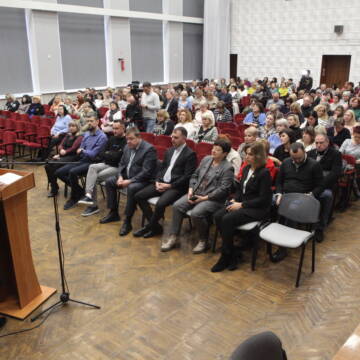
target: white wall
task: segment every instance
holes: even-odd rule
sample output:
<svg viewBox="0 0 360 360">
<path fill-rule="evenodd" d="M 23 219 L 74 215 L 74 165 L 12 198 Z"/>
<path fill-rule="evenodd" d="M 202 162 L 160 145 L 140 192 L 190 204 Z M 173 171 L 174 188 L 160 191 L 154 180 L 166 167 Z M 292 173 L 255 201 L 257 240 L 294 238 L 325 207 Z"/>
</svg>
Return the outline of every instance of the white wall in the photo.
<svg viewBox="0 0 360 360">
<path fill-rule="evenodd" d="M 231 54 L 238 54 L 238 76 L 252 80 L 257 77 L 272 76 L 299 79 L 303 69 L 310 69 L 314 80 L 314 85 L 319 85 L 322 55 L 352 55 L 349 80 L 357 83 L 360 79 L 360 0 L 341 1 L 337 0 L 253 0 L 232 0 L 231 39 Z M 334 25 L 344 25 L 344 33 L 339 36 L 334 33 Z"/>
</svg>

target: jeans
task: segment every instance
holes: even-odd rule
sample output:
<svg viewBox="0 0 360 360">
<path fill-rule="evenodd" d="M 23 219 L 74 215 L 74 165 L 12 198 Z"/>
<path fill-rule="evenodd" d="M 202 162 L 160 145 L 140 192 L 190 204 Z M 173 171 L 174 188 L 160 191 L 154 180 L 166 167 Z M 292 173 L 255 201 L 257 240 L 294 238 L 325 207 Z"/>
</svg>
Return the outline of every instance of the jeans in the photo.
<svg viewBox="0 0 360 360">
<path fill-rule="evenodd" d="M 149 133 L 153 133 L 154 127 L 155 127 L 156 119 L 154 118 L 143 118 L 143 122 L 145 130 L 145 132 Z"/>
<path fill-rule="evenodd" d="M 331 190 L 330 189 L 326 189 L 319 195 L 318 200 L 320 201 L 321 207 L 319 223 L 317 227 L 320 230 L 324 230 L 326 227 L 328 223 L 331 212 L 333 201 L 333 194 Z"/>
</svg>

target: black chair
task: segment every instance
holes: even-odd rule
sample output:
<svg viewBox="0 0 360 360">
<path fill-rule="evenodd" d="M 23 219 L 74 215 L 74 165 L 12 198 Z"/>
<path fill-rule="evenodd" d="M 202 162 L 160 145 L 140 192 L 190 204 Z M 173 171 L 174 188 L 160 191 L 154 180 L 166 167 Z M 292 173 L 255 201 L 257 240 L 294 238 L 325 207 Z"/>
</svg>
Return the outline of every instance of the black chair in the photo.
<svg viewBox="0 0 360 360">
<path fill-rule="evenodd" d="M 285 351 L 283 350 L 281 340 L 272 332 L 269 331 L 267 332 L 260 333 L 251 337 L 238 346 L 236 350 L 232 354 L 229 360 L 287 360 L 287 356 Z"/>
</svg>

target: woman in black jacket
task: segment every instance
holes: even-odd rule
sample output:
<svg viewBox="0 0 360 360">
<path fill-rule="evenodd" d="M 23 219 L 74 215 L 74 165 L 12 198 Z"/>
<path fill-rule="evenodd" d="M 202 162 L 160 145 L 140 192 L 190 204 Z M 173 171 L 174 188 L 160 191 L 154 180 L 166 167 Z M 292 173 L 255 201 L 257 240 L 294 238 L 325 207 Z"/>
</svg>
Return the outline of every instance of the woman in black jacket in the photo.
<svg viewBox="0 0 360 360">
<path fill-rule="evenodd" d="M 237 269 L 237 259 L 240 254 L 235 254 L 233 239 L 237 227 L 244 224 L 265 219 L 269 216 L 272 198 L 272 192 L 271 188 L 272 182 L 269 171 L 265 168 L 266 160 L 266 156 L 263 144 L 259 142 L 255 142 L 246 149 L 246 161 L 248 164 L 243 170 L 243 175 L 237 187 L 234 198 L 226 204 L 226 207 L 218 211 L 214 216 L 216 225 L 222 237 L 223 244 L 220 258 L 216 264 L 211 269 L 212 272 L 219 272 L 226 269 L 233 270 Z"/>
</svg>

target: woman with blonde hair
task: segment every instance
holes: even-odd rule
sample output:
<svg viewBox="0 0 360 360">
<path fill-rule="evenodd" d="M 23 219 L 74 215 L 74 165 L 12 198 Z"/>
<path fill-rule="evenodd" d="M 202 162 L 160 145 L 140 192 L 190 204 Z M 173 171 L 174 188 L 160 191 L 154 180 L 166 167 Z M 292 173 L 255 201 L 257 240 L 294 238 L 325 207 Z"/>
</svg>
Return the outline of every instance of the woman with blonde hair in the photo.
<svg viewBox="0 0 360 360">
<path fill-rule="evenodd" d="M 212 117 L 207 113 L 202 114 L 202 124 L 194 137 L 194 141 L 197 142 L 204 142 L 211 143 L 211 144 L 215 142 L 218 136 L 218 132 L 216 127 L 214 126 L 214 122 Z"/>
<path fill-rule="evenodd" d="M 156 135 L 165 135 L 169 136 L 171 135 L 174 128 L 174 123 L 171 119 L 169 113 L 164 109 L 162 109 L 157 112 L 157 120 L 154 129 L 153 133 Z"/>
<path fill-rule="evenodd" d="M 178 112 L 178 122 L 175 127 L 175 129 L 180 126 L 184 127 L 187 131 L 187 139 L 189 139 L 193 140 L 196 134 L 197 130 L 192 120 L 192 116 L 190 111 L 186 109 L 183 109 Z"/>
<path fill-rule="evenodd" d="M 54 98 L 53 103 L 50 108 L 50 111 L 54 113 L 56 114 L 54 115 L 57 115 L 59 106 L 62 105 L 63 105 L 63 103 L 62 99 L 60 95 L 56 95 Z"/>
<path fill-rule="evenodd" d="M 215 122 L 214 115 L 214 113 L 210 110 L 208 109 L 208 105 L 207 101 L 201 101 L 199 105 L 199 109 L 196 113 L 193 121 L 195 126 L 200 127 L 202 124 L 202 118 L 205 114 L 210 116 L 213 123 Z"/>
<path fill-rule="evenodd" d="M 295 138 L 296 140 L 301 139 L 302 135 L 302 132 L 300 128 L 300 123 L 299 118 L 296 114 L 290 113 L 286 116 L 288 122 L 289 128 L 290 129 L 294 132 Z"/>
<path fill-rule="evenodd" d="M 345 124 L 345 128 L 349 129 L 350 132 L 352 135 L 354 126 L 358 125 L 358 122 L 357 124 L 356 119 L 355 114 L 353 110 L 349 109 L 350 110 L 346 110 L 343 117 L 344 119 Z"/>
<path fill-rule="evenodd" d="M 318 124 L 323 126 L 326 128 L 331 126 L 327 112 L 327 107 L 325 104 L 321 103 L 322 104 L 317 105 L 314 109 L 318 116 Z"/>
<path fill-rule="evenodd" d="M 290 106 L 290 113 L 296 114 L 298 117 L 301 125 L 305 120 L 305 119 L 301 111 L 301 107 L 299 103 L 297 102 L 293 102 Z"/>
</svg>

